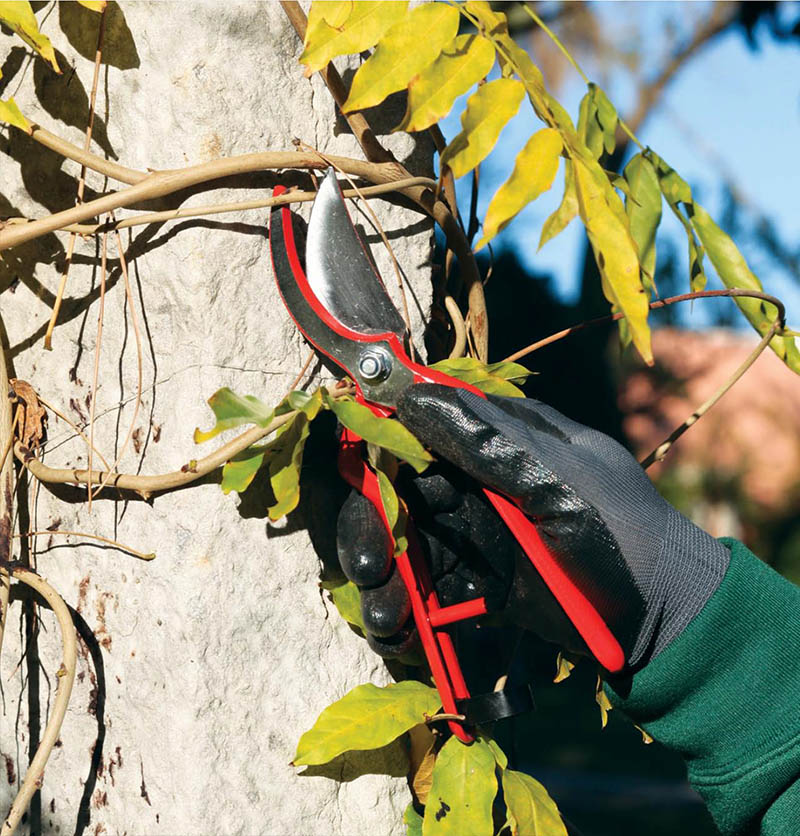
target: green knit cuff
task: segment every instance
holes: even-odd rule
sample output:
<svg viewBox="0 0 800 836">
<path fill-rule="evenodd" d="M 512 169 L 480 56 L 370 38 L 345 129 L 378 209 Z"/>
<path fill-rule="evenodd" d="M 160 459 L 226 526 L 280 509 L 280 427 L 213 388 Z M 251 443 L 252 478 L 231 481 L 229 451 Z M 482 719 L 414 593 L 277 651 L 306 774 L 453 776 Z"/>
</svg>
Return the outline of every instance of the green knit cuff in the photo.
<svg viewBox="0 0 800 836">
<path fill-rule="evenodd" d="M 785 833 L 780 815 L 766 815 L 760 832 L 757 827 L 766 809 L 781 796 L 776 806 L 796 811 L 798 791 L 790 789 L 800 774 L 800 589 L 778 575 L 736 540 L 721 540 L 731 551 L 730 565 L 722 583 L 685 631 L 645 668 L 632 677 L 612 679 L 605 688 L 612 703 L 657 740 L 682 755 L 687 762 L 689 781 L 703 797 L 722 834 L 760 833 L 769 836 Z M 800 826 L 792 813 L 793 828 Z"/>
</svg>

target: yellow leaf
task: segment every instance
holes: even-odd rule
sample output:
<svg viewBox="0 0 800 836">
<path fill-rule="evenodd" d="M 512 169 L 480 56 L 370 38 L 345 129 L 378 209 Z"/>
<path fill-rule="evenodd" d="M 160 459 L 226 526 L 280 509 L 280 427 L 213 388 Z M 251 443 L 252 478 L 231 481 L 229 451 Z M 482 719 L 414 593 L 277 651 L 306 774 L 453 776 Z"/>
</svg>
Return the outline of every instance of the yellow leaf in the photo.
<svg viewBox="0 0 800 836">
<path fill-rule="evenodd" d="M 323 21 L 333 28 L 340 28 L 348 18 L 353 8 L 352 0 L 317 0 L 311 4 L 308 15 L 307 32 L 315 28 Z M 308 34 L 305 39 L 308 40 Z"/>
<path fill-rule="evenodd" d="M 563 145 L 559 132 L 549 127 L 539 131 L 532 136 L 517 156 L 511 176 L 498 190 L 490 202 L 484 223 L 484 233 L 475 250 L 480 249 L 506 227 L 522 209 L 550 188 L 556 174 Z"/>
<path fill-rule="evenodd" d="M 79 4 L 97 13 L 102 13 L 107 5 L 107 0 L 78 0 Z"/>
<path fill-rule="evenodd" d="M 406 15 L 407 2 L 373 2 L 369 0 L 356 0 L 351 5 L 351 10 L 344 22 L 335 27 L 330 24 L 327 13 L 323 10 L 320 14 L 322 19 L 315 18 L 315 25 L 307 27 L 305 48 L 299 60 L 306 68 L 307 75 L 322 69 L 334 58 L 340 55 L 360 52 L 375 45 L 389 28 Z M 337 21 L 341 19 L 340 12 L 336 9 L 336 13 L 329 16 Z"/>
<path fill-rule="evenodd" d="M 572 160 L 568 158 L 565 162 L 565 180 L 563 197 L 559 207 L 548 217 L 543 226 L 538 249 L 561 232 L 572 220 L 578 212 L 578 202 L 575 186 Z"/>
<path fill-rule="evenodd" d="M 640 727 L 635 725 L 634 727 L 641 733 L 642 737 L 642 741 L 644 745 L 648 745 L 654 742 L 654 740 L 644 729 Z"/>
<path fill-rule="evenodd" d="M 409 131 L 420 131 L 429 127 L 449 113 L 455 100 L 488 74 L 494 62 L 495 52 L 493 44 L 478 34 L 459 35 L 450 46 L 446 47 L 439 57 L 416 78 L 412 80 L 409 88 L 406 114 L 398 129 Z"/>
<path fill-rule="evenodd" d="M 10 28 L 52 66 L 59 75 L 61 71 L 58 65 L 53 47 L 48 37 L 40 32 L 30 3 L 26 0 L 1 0 L 0 5 L 0 22 Z"/>
<path fill-rule="evenodd" d="M 456 7 L 437 3 L 427 3 L 417 7 L 387 31 L 378 44 L 374 52 L 358 70 L 353 80 L 349 96 L 343 107 L 344 112 L 368 108 L 378 104 L 391 94 L 407 87 L 411 80 L 432 63 L 446 46 L 453 41 L 457 33 L 460 16 Z"/>
<path fill-rule="evenodd" d="M 455 177 L 460 177 L 472 170 L 491 152 L 504 126 L 517 112 L 524 94 L 524 87 L 518 80 L 501 78 L 481 86 L 469 99 L 465 110 L 461 117 L 462 130 L 447 147 L 442 154 L 441 163 L 450 167 Z"/>
<path fill-rule="evenodd" d="M 556 804 L 550 796 L 544 786 L 527 774 L 511 770 L 504 770 L 502 774 L 503 792 L 506 803 L 513 836 L 568 836 L 568 832 L 562 820 Z"/>
<path fill-rule="evenodd" d="M 18 128 L 32 134 L 32 129 L 31 125 L 19 109 L 12 96 L 8 99 L 0 102 L 0 121 L 5 122 L 14 127 Z"/>
<path fill-rule="evenodd" d="M 581 159 L 573 158 L 576 190 L 580 212 L 600 270 L 603 290 L 608 300 L 625 314 L 634 344 L 645 361 L 651 365 L 653 361 L 647 317 L 649 310 L 647 297 L 641 282 L 638 255 L 625 220 L 624 211 L 617 195 L 613 193 L 622 209 L 623 220 L 608 201 L 608 195 L 593 174 Z"/>
<path fill-rule="evenodd" d="M 412 792 L 421 805 L 425 805 L 432 782 L 434 764 L 436 759 L 435 750 L 436 738 L 427 725 L 419 724 L 409 730 L 409 757 L 410 767 L 409 774 Z"/>
<path fill-rule="evenodd" d="M 557 672 L 553 683 L 558 683 L 568 678 L 575 666 L 574 662 L 564 656 L 562 652 L 559 652 L 557 659 Z"/>
<path fill-rule="evenodd" d="M 608 714 L 613 708 L 613 707 L 604 690 L 602 680 L 599 675 L 597 681 L 595 698 L 601 713 L 601 727 L 605 728 L 608 721 Z"/>
</svg>

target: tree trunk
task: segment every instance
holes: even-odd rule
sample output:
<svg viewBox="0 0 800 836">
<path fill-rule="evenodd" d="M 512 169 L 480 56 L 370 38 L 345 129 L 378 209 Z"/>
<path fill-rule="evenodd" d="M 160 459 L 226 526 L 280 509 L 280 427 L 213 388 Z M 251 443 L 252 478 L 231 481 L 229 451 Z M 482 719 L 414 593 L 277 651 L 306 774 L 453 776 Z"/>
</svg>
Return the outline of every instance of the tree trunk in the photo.
<svg viewBox="0 0 800 836">
<path fill-rule="evenodd" d="M 399 746 L 382 763 L 387 775 L 357 777 L 363 766 L 346 761 L 316 777 L 301 777 L 290 764 L 298 739 L 324 707 L 361 682 L 388 682 L 387 669 L 319 594 L 319 563 L 300 513 L 272 527 L 264 503 L 222 494 L 214 478 L 149 500 L 107 489 L 87 508 L 85 488 L 40 485 L 24 473 L 17 483 L 18 531 L 57 529 L 96 533 L 158 556 L 148 563 L 89 540 L 55 535 L 15 541 L 15 556 L 35 567 L 74 609 L 81 640 L 77 677 L 68 713 L 37 796 L 19 833 L 131 833 L 314 834 L 399 833 L 408 796 Z M 217 442 L 195 447 L 192 430 L 214 423 L 205 399 L 223 385 L 273 404 L 283 396 L 310 352 L 282 306 L 272 278 L 265 233 L 268 210 L 133 227 L 122 232 L 143 355 L 143 393 L 130 444 L 123 445 L 134 418 L 137 386 L 136 340 L 114 237 L 107 238 L 109 267 L 101 344 L 96 343 L 100 277 L 100 239 L 78 239 L 51 353 L 42 344 L 63 265 L 69 234 L 57 233 L 3 254 L 0 281 L 3 340 L 12 375 L 25 380 L 82 427 L 88 421 L 96 352 L 100 350 L 94 444 L 110 463 L 122 450 L 121 473 L 162 473 L 208 453 Z M 173 168 L 255 150 L 291 150 L 294 136 L 331 153 L 362 157 L 319 77 L 305 80 L 296 59 L 303 48 L 277 3 L 129 3 L 108 10 L 92 150 L 135 168 Z M 1 668 L 3 694 L 0 742 L 9 781 L 0 782 L 0 809 L 7 810 L 47 721 L 61 655 L 53 613 L 13 586 Z M 75 3 L 61 3 L 42 25 L 58 50 L 63 76 L 57 76 L 38 58 L 30 64 L 8 56 L 2 81 L 31 120 L 83 146 L 99 16 Z M 2 214 L 39 216 L 74 204 L 79 168 L 12 129 L 0 170 Z M 373 202 L 413 292 L 409 302 L 417 326 L 429 302 L 431 226 L 417 213 L 385 201 Z M 235 177 L 153 202 L 148 210 L 268 196 L 278 176 L 268 172 Z M 87 447 L 66 423 L 51 416 L 43 458 L 51 467 L 87 467 Z M 381 140 L 416 174 L 430 174 L 432 148 L 403 134 Z M 390 290 L 396 282 L 378 237 L 368 237 Z M 86 199 L 118 186 L 89 172 Z M 379 136 L 401 120 L 392 112 L 373 124 Z M 332 375 L 316 366 L 312 386 Z M 351 779 L 340 785 L 325 774 Z"/>
</svg>

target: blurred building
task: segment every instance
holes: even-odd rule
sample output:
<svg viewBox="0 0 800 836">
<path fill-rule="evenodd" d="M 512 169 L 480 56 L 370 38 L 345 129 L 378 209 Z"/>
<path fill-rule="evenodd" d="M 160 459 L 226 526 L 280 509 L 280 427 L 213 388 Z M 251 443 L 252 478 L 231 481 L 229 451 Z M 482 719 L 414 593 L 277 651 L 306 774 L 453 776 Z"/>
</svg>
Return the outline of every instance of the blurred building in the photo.
<svg viewBox="0 0 800 836">
<path fill-rule="evenodd" d="M 669 500 L 715 536 L 733 536 L 743 540 L 765 560 L 800 582 L 800 379 L 767 349 L 742 379 L 705 415 L 676 442 L 664 461 L 652 466 L 648 472 Z M 618 403 L 624 414 L 624 430 L 640 460 L 654 449 L 731 375 L 756 344 L 757 337 L 721 328 L 702 333 L 662 327 L 652 333 L 656 365 L 650 369 L 634 362 L 624 370 Z"/>
</svg>

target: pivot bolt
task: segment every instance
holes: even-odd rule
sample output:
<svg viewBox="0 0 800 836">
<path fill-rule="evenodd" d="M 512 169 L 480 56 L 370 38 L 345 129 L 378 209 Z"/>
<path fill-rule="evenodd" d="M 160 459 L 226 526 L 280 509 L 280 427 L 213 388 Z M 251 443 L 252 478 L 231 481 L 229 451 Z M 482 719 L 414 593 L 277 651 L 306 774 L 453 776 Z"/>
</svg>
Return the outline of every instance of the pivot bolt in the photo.
<svg viewBox="0 0 800 836">
<path fill-rule="evenodd" d="M 364 349 L 361 353 L 358 363 L 358 370 L 360 374 L 365 380 L 372 381 L 378 381 L 386 379 L 391 372 L 392 367 L 390 355 L 384 349 L 376 347 Z"/>
</svg>

